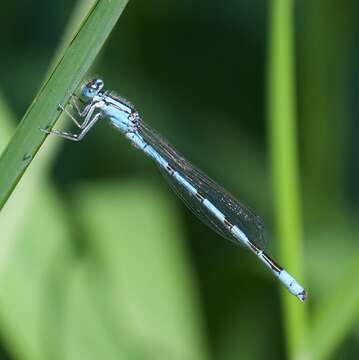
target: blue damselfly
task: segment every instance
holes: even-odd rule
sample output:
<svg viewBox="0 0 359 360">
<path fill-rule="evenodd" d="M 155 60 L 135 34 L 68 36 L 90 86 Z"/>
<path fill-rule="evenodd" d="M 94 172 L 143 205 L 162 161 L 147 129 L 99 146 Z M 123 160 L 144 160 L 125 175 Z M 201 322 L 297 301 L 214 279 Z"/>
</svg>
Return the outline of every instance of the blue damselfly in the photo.
<svg viewBox="0 0 359 360">
<path fill-rule="evenodd" d="M 163 138 L 145 123 L 143 122 L 135 108 L 126 100 L 103 90 L 104 83 L 100 78 L 88 80 L 81 88 L 79 96 L 73 95 L 69 102 L 78 114 L 78 118 L 74 117 L 64 106 L 59 105 L 62 111 L 66 112 L 80 130 L 79 134 L 75 134 L 57 130 L 42 130 L 47 133 L 56 135 L 69 140 L 80 141 L 101 117 L 106 119 L 117 129 L 125 135 L 135 147 L 141 150 L 155 161 L 173 189 L 191 210 L 205 223 L 222 236 L 237 244 L 243 245 L 256 255 L 259 260 L 266 265 L 285 287 L 294 295 L 302 301 L 306 300 L 307 294 L 303 287 L 286 271 L 263 251 L 264 241 L 263 224 L 260 218 L 231 195 L 190 163 L 181 155 Z"/>
</svg>

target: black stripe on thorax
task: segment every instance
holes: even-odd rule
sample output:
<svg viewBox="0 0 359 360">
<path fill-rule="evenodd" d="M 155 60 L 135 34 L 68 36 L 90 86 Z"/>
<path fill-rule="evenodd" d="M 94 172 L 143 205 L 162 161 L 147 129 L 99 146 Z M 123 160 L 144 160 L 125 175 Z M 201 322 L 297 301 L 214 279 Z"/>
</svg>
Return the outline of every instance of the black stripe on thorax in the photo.
<svg viewBox="0 0 359 360">
<path fill-rule="evenodd" d="M 175 172 L 175 171 L 170 165 L 168 165 L 167 164 L 166 169 L 172 176 Z"/>
<path fill-rule="evenodd" d="M 195 195 L 198 200 L 202 203 L 205 199 L 201 194 L 197 191 Z"/>
</svg>

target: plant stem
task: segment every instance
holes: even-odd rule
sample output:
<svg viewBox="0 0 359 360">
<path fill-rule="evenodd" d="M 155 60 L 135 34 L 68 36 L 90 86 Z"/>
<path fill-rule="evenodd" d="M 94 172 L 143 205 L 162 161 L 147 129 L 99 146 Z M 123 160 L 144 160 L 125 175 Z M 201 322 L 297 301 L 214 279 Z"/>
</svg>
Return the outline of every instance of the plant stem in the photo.
<svg viewBox="0 0 359 360">
<path fill-rule="evenodd" d="M 268 88 L 268 114 L 272 173 L 275 208 L 276 225 L 280 258 L 284 259 L 286 267 L 290 272 L 301 280 L 303 279 L 302 234 L 301 225 L 299 187 L 296 121 L 295 85 L 293 61 L 293 26 L 292 1 L 286 0 L 273 0 L 271 4 L 269 57 Z M 307 317 L 305 305 L 299 303 L 295 298 L 283 291 L 283 312 L 288 353 L 290 358 L 304 358 L 307 350 L 305 344 L 307 324 Z"/>
</svg>

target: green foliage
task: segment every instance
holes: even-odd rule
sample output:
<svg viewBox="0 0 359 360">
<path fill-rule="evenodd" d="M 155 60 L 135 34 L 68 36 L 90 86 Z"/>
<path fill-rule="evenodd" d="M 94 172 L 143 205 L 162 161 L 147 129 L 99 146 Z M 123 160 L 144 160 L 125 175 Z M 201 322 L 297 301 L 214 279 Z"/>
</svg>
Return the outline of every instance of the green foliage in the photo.
<svg viewBox="0 0 359 360">
<path fill-rule="evenodd" d="M 52 127 L 59 116 L 58 104 L 64 104 L 75 90 L 93 62 L 127 3 L 127 0 L 99 0 L 94 5 L 71 42 L 67 46 L 63 56 L 59 60 L 39 91 L 23 118 L 10 142 L 0 158 L 0 208 L 2 207 L 33 158 L 44 140 L 46 135 L 38 129 Z"/>
<path fill-rule="evenodd" d="M 6 45 L 10 36 L 4 36 L 4 50 L 0 62 L 12 81 L 2 84 L 4 94 L 0 96 L 0 150 L 5 149 L 0 159 L 0 203 L 3 207 L 0 217 L 0 338 L 4 358 L 29 359 L 221 359 L 304 359 L 355 358 L 358 340 L 359 269 L 357 209 L 354 205 L 358 192 L 346 185 L 358 176 L 357 166 L 350 167 L 349 152 L 355 150 L 355 142 L 348 135 L 351 128 L 347 103 L 351 95 L 346 80 L 350 76 L 352 12 L 350 1 L 310 2 L 272 1 L 267 15 L 261 2 L 230 2 L 210 7 L 211 2 L 158 2 L 155 6 L 147 1 L 130 2 L 117 32 L 112 30 L 127 1 L 84 1 L 79 2 L 62 37 L 48 76 L 15 132 L 13 112 L 22 112 L 20 99 L 32 96 L 37 85 L 23 77 L 43 78 L 44 68 L 35 67 L 45 55 L 26 57 L 23 43 L 20 61 L 12 66 L 3 59 L 18 47 Z M 243 199 L 264 218 L 278 255 L 274 257 L 303 284 L 310 294 L 307 303 L 302 304 L 280 287 L 281 299 L 276 294 L 279 286 L 252 256 L 227 244 L 183 211 L 146 160 L 112 130 L 98 128 L 80 145 L 51 138 L 39 149 L 45 137 L 37 128 L 53 125 L 58 117 L 57 104 L 66 102 L 94 61 L 106 39 L 112 31 L 111 41 L 101 53 L 98 65 L 109 89 L 114 88 L 135 101 L 144 119 L 157 128 L 206 171 Z M 41 48 L 54 52 L 52 37 L 46 40 L 41 19 L 52 19 L 49 13 L 32 21 L 31 50 L 36 54 L 36 24 L 41 28 Z M 272 192 L 269 184 L 265 162 L 267 154 L 262 128 L 262 93 L 266 93 L 269 149 Z M 60 15 L 66 1 L 43 6 Z M 261 71 L 266 66 L 267 89 L 263 91 Z M 269 44 L 265 58 L 262 41 L 267 34 Z M 12 28 L 4 18 L 1 23 Z"/>
<path fill-rule="evenodd" d="M 88 247 L 101 246 L 97 250 L 103 249 L 100 265 L 93 251 L 79 258 L 73 245 L 73 237 L 69 231 L 72 221 L 65 213 L 61 199 L 46 179 L 47 168 L 55 148 L 54 141 L 50 141 L 45 151 L 40 151 L 36 162 L 25 175 L 1 214 L 0 225 L 3 232 L 2 241 L 2 257 L 0 273 L 0 316 L 1 332 L 9 352 L 18 358 L 31 359 L 66 359 L 92 358 L 121 359 L 158 358 L 158 354 L 171 358 L 206 359 L 204 341 L 201 335 L 200 324 L 193 286 L 179 231 L 167 202 L 153 186 L 130 184 L 99 185 L 75 192 L 74 212 L 84 215 L 78 217 L 79 226 L 83 226 L 90 242 Z M 2 136 L 0 144 L 3 148 L 11 132 L 11 114 L 1 97 Z M 119 216 L 129 225 L 127 229 L 117 229 Z M 137 214 L 142 220 L 144 226 L 138 227 L 133 214 Z M 115 250 L 119 242 L 123 243 L 122 251 Z M 138 248 L 138 238 L 144 239 L 142 247 Z M 120 281 L 122 271 L 128 274 Z M 102 234 L 100 229 L 113 229 Z M 134 244 L 131 252 L 125 250 Z M 151 303 L 148 294 L 153 294 Z M 111 212 L 113 217 L 105 216 Z M 113 318 L 114 311 L 118 317 Z"/>
<path fill-rule="evenodd" d="M 206 359 L 201 330 L 198 305 L 195 300 L 193 277 L 183 244 L 183 238 L 180 227 L 175 218 L 176 211 L 170 207 L 161 190 L 144 182 L 131 180 L 127 181 L 84 186 L 76 191 L 74 213 L 78 214 L 79 219 L 89 243 L 89 252 L 88 256 L 91 266 L 88 270 L 88 299 L 101 313 L 104 325 L 109 331 L 109 338 L 123 347 L 130 347 L 137 358 L 152 359 L 161 358 L 184 359 Z M 86 330 L 76 329 L 81 333 Z"/>
<path fill-rule="evenodd" d="M 272 169 L 276 215 L 276 222 L 280 257 L 286 260 L 286 268 L 299 279 L 301 284 L 305 284 L 303 276 L 299 276 L 303 271 L 303 237 L 301 227 L 301 217 L 299 179 L 298 148 L 297 144 L 295 86 L 294 68 L 293 25 L 293 2 L 277 0 L 272 2 L 270 22 L 270 37 L 269 64 L 268 113 Z M 296 359 L 306 358 L 306 337 L 308 328 L 306 315 L 306 304 L 298 304 L 289 294 L 283 293 L 283 307 L 288 351 L 291 358 Z"/>
</svg>

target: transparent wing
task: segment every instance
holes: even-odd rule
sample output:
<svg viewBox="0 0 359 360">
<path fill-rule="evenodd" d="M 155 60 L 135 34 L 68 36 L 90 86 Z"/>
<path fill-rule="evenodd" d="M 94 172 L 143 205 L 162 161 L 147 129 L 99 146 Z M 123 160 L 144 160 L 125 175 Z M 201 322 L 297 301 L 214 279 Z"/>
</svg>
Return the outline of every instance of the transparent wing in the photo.
<svg viewBox="0 0 359 360">
<path fill-rule="evenodd" d="M 153 129 L 141 121 L 138 122 L 138 130 L 143 139 L 148 143 L 177 171 L 198 190 L 201 195 L 210 201 L 223 213 L 228 221 L 240 228 L 253 243 L 263 249 L 265 244 L 264 233 L 264 226 L 262 220 L 227 191 L 221 187 L 190 163 Z M 215 218 L 201 203 L 196 197 L 191 194 L 171 176 L 164 170 L 160 167 L 161 172 L 169 183 L 171 187 L 193 213 L 207 225 L 220 235 L 237 244 L 239 243 L 227 227 Z"/>
</svg>

